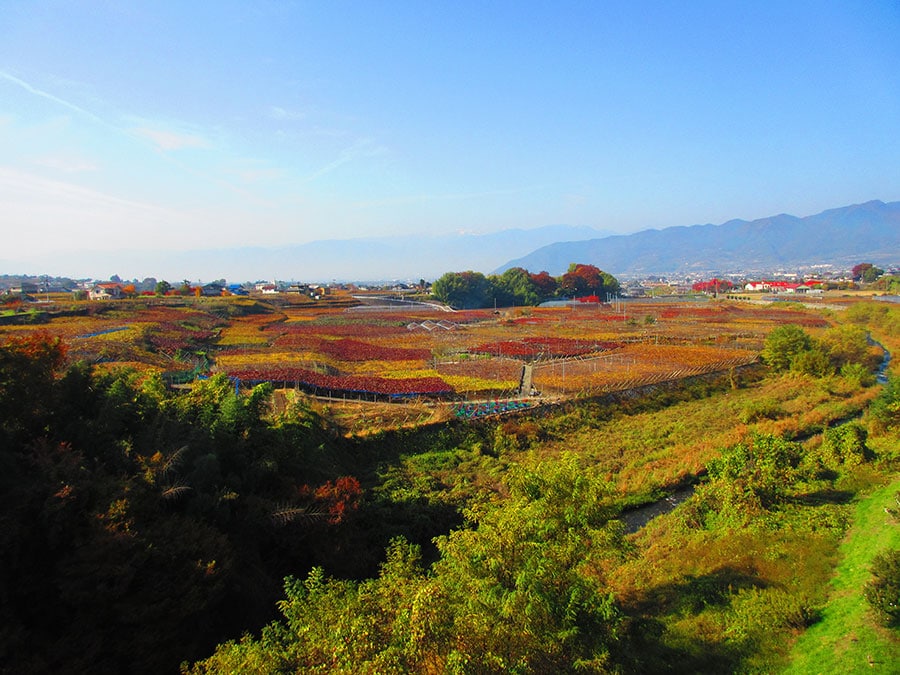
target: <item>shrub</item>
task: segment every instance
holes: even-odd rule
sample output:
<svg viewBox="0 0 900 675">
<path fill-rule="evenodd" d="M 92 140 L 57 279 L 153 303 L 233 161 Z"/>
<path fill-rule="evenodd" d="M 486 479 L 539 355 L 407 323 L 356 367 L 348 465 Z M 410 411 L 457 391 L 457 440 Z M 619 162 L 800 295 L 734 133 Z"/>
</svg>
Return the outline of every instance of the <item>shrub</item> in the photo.
<svg viewBox="0 0 900 675">
<path fill-rule="evenodd" d="M 893 627 L 900 625 L 900 550 L 890 550 L 876 555 L 871 564 L 872 577 L 864 589 L 864 596 L 874 611 L 879 622 L 883 625 Z"/>
<path fill-rule="evenodd" d="M 875 377 L 866 366 L 860 363 L 845 363 L 840 370 L 840 375 L 848 382 L 857 387 L 861 387 L 870 386 L 875 383 Z"/>
<path fill-rule="evenodd" d="M 852 422 L 824 430 L 822 443 L 817 452 L 817 458 L 828 469 L 836 470 L 845 466 L 856 466 L 870 459 L 872 454 L 866 445 L 867 432 L 859 423 Z"/>
<path fill-rule="evenodd" d="M 876 426 L 880 429 L 889 430 L 900 428 L 900 378 L 891 377 L 879 396 L 873 401 L 870 407 L 870 411 Z"/>
<path fill-rule="evenodd" d="M 761 355 L 762 359 L 776 372 L 782 372 L 790 369 L 793 361 L 797 355 L 810 349 L 811 345 L 811 337 L 799 326 L 792 323 L 775 328 L 767 337 Z"/>
<path fill-rule="evenodd" d="M 749 401 L 743 408 L 739 414 L 739 418 L 742 423 L 748 424 L 765 419 L 778 419 L 785 413 L 780 403 L 775 398 L 767 397 L 762 399 Z"/>
<path fill-rule="evenodd" d="M 775 508 L 783 502 L 795 479 L 801 452 L 801 445 L 770 435 L 753 435 L 749 443 L 739 444 L 723 450 L 722 454 L 708 464 L 708 482 L 699 488 L 696 495 L 701 512 L 714 513 L 732 525 L 745 526 L 755 517 Z"/>
<path fill-rule="evenodd" d="M 832 367 L 828 357 L 819 347 L 815 346 L 813 348 L 797 353 L 791 360 L 790 366 L 791 370 L 816 377 L 824 377 L 833 373 Z"/>
</svg>

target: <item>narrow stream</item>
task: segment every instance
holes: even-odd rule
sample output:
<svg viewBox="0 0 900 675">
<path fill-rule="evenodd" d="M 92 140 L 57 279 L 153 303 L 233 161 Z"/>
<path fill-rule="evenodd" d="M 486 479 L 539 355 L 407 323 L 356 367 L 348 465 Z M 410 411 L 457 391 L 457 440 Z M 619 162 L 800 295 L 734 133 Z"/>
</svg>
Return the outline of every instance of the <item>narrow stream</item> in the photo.
<svg viewBox="0 0 900 675">
<path fill-rule="evenodd" d="M 625 532 L 628 534 L 636 532 L 657 516 L 670 512 L 693 495 L 695 490 L 695 486 L 680 488 L 658 501 L 647 505 L 623 512 L 620 517 L 625 526 Z"/>
<path fill-rule="evenodd" d="M 888 379 L 887 370 L 891 360 L 891 354 L 882 344 L 874 340 L 870 337 L 868 337 L 869 343 L 879 347 L 883 352 L 883 358 L 881 363 L 876 371 L 876 381 L 881 384 L 886 384 Z"/>
</svg>

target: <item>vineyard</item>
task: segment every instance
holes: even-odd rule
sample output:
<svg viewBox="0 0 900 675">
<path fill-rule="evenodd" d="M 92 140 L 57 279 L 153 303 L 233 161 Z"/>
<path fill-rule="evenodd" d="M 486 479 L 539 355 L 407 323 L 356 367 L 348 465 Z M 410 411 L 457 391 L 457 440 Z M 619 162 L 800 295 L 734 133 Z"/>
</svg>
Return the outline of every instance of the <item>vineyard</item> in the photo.
<svg viewBox="0 0 900 675">
<path fill-rule="evenodd" d="M 525 400 L 531 397 L 573 398 L 589 396 L 738 367 L 755 361 L 767 333 L 775 326 L 792 323 L 814 331 L 829 325 L 819 314 L 796 307 L 763 306 L 724 301 L 630 303 L 623 312 L 601 305 L 450 312 L 427 306 L 367 307 L 364 313 L 347 306 L 275 305 L 253 299 L 197 299 L 192 303 L 168 304 L 159 300 L 110 303 L 71 303 L 48 313 L 46 323 L 0 326 L 4 338 L 42 330 L 64 340 L 71 360 L 83 360 L 104 369 L 124 367 L 157 374 L 173 384 L 222 373 L 245 388 L 263 382 L 328 398 L 389 402 L 427 400 L 452 404 L 458 417 L 481 416 L 481 410 L 514 411 L 515 405 L 465 409 L 460 402 Z M 524 391 L 525 366 L 530 367 L 528 391 Z"/>
</svg>

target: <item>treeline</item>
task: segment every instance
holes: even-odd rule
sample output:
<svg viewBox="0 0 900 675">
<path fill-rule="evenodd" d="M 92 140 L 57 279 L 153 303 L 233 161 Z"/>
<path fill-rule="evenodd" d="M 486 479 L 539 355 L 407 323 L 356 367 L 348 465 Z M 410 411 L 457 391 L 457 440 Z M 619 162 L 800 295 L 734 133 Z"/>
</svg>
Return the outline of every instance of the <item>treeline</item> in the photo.
<svg viewBox="0 0 900 675">
<path fill-rule="evenodd" d="M 600 301 L 606 301 L 609 295 L 618 293 L 620 289 L 619 283 L 614 276 L 592 265 L 573 263 L 565 274 L 555 278 L 545 271 L 534 274 L 520 267 L 511 268 L 499 275 L 485 275 L 479 272 L 448 272 L 433 283 L 432 292 L 435 298 L 457 309 L 471 309 L 495 306 L 533 306 L 551 299 L 564 297 L 568 298 L 594 296 Z"/>
</svg>

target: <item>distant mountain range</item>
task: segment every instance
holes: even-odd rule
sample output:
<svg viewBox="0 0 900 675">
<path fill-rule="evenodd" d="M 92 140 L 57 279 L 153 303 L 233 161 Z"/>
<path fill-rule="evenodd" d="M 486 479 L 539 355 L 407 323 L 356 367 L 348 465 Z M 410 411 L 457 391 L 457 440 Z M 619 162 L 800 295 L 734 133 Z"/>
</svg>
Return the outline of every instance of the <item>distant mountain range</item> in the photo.
<svg viewBox="0 0 900 675">
<path fill-rule="evenodd" d="M 221 278 L 236 282 L 274 279 L 323 282 L 338 281 L 372 282 L 379 281 L 433 279 L 445 272 L 471 270 L 488 272 L 509 258 L 521 256 L 553 242 L 597 238 L 607 233 L 585 226 L 552 225 L 533 229 L 512 229 L 481 235 L 464 233 L 441 235 L 423 234 L 339 240 L 321 240 L 303 244 L 272 247 L 242 247 L 185 251 L 127 250 L 111 253 L 107 251 L 84 251 L 77 254 L 48 254 L 30 265 L 39 264 L 39 269 L 26 270 L 21 263 L 0 259 L 0 272 L 8 272 L 104 278 L 112 274 L 130 278 L 152 277 L 177 282 L 183 279 L 208 281 Z"/>
<path fill-rule="evenodd" d="M 497 273 L 518 265 L 534 272 L 544 270 L 555 276 L 564 273 L 571 262 L 590 263 L 618 277 L 642 277 L 650 275 L 669 275 L 786 270 L 825 264 L 850 267 L 859 262 L 870 262 L 877 265 L 900 264 L 900 202 L 871 201 L 866 203 L 828 210 L 813 216 L 800 217 L 784 214 L 752 221 L 732 220 L 720 225 L 699 225 L 642 231 L 628 235 L 610 236 L 583 241 L 557 242 L 540 248 L 525 256 L 513 259 L 498 268 Z"/>
<path fill-rule="evenodd" d="M 520 256 L 554 242 L 580 240 L 602 236 L 602 231 L 582 226 L 552 225 L 533 229 L 510 229 L 484 235 L 468 234 L 393 236 L 389 237 L 315 241 L 305 244 L 267 248 L 245 248 L 214 251 L 195 251 L 188 254 L 194 262 L 202 261 L 204 268 L 217 263 L 229 278 L 268 278 L 328 281 L 374 281 L 379 280 L 433 278 L 449 271 L 489 271 L 509 256 Z"/>
<path fill-rule="evenodd" d="M 734 220 L 718 225 L 699 225 L 646 230 L 628 235 L 612 235 L 590 227 L 559 225 L 530 229 L 510 229 L 490 234 L 411 235 L 323 241 L 276 247 L 243 247 L 175 252 L 147 250 L 107 251 L 49 254 L 23 268 L 23 263 L 0 259 L 0 272 L 105 278 L 114 273 L 126 278 L 152 277 L 177 283 L 184 279 L 196 282 L 224 278 L 233 282 L 280 279 L 310 282 L 351 281 L 358 282 L 433 279 L 449 271 L 501 272 L 513 266 L 560 275 L 574 262 L 592 264 L 620 278 L 695 274 L 710 275 L 737 272 L 793 271 L 809 266 L 829 264 L 848 269 L 861 261 L 883 266 L 900 264 L 900 202 L 871 202 L 838 208 L 803 218 L 783 214 L 753 221 Z"/>
</svg>

